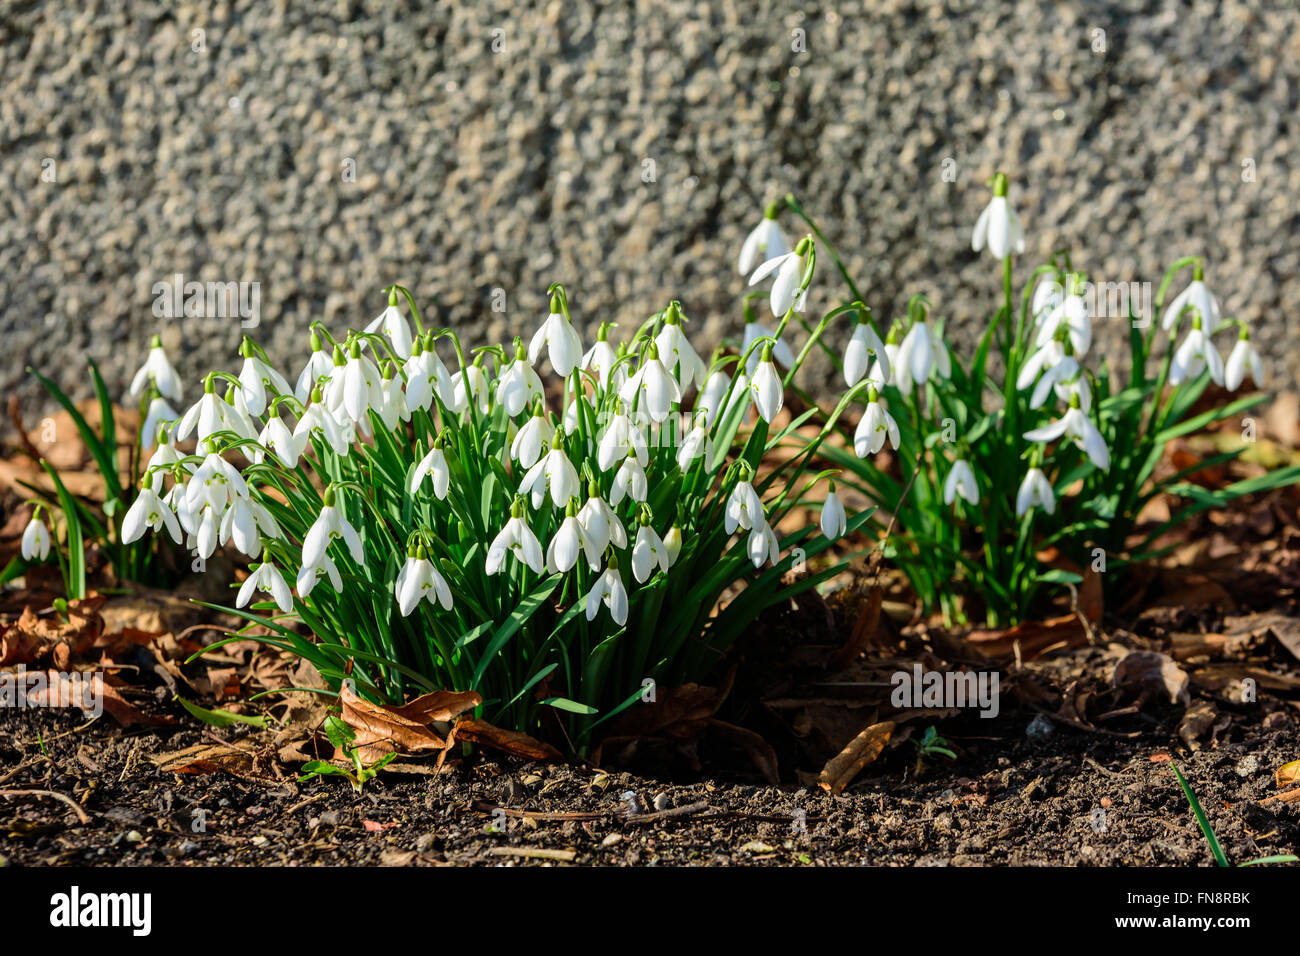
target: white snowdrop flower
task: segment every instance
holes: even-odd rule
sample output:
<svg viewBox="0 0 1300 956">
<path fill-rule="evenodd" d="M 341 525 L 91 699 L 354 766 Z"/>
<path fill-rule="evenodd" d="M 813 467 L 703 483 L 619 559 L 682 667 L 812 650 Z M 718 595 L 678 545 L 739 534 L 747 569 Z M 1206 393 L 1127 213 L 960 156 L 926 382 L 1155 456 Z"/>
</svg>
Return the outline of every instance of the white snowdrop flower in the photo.
<svg viewBox="0 0 1300 956">
<path fill-rule="evenodd" d="M 284 466 L 291 469 L 295 468 L 305 446 L 305 437 L 301 440 L 295 436 L 293 432 L 284 422 L 278 413 L 272 412 L 269 416 L 266 424 L 258 435 L 258 441 L 261 448 L 271 451 Z M 261 463 L 265 454 L 259 449 L 253 452 L 254 463 Z"/>
<path fill-rule="evenodd" d="M 566 511 L 566 516 L 548 546 L 546 554 L 546 564 L 549 574 L 566 573 L 574 567 L 580 554 L 586 552 L 589 563 L 594 570 L 599 566 L 600 552 L 587 540 L 582 527 L 577 518 L 576 503 L 570 502 Z"/>
<path fill-rule="evenodd" d="M 307 598 L 322 579 L 328 579 L 335 593 L 341 593 L 343 588 L 342 578 L 334 562 L 326 555 L 315 568 L 305 567 L 300 569 L 296 581 L 297 590 L 301 598 Z"/>
<path fill-rule="evenodd" d="M 661 538 L 648 523 L 648 518 L 643 515 L 632 550 L 632 564 L 633 574 L 638 583 L 644 583 L 654 572 L 656 568 L 668 572 L 670 565 L 667 550 Z"/>
<path fill-rule="evenodd" d="M 1078 377 L 1080 373 L 1080 367 L 1076 359 L 1071 356 L 1065 356 L 1047 370 L 1039 379 L 1030 398 L 1030 407 L 1035 409 L 1042 408 L 1047 398 L 1058 385 Z"/>
<path fill-rule="evenodd" d="M 418 409 L 429 411 L 435 398 L 449 409 L 456 405 L 455 390 L 451 375 L 434 349 L 434 341 L 431 334 L 426 340 L 417 339 L 413 345 L 411 355 L 404 363 L 403 370 L 407 381 L 406 396 L 408 408 L 413 412 Z"/>
<path fill-rule="evenodd" d="M 623 461 L 615 476 L 610 494 L 610 503 L 616 507 L 626 497 L 637 502 L 644 502 L 648 494 L 648 482 L 644 469 L 635 454 L 629 454 Z"/>
<path fill-rule="evenodd" d="M 591 372 L 596 376 L 601 388 L 609 390 L 611 373 L 619 357 L 607 340 L 608 333 L 611 323 L 601 323 L 598 330 L 597 339 L 593 345 L 582 357 L 580 367 Z"/>
<path fill-rule="evenodd" d="M 1062 361 L 1065 357 L 1064 346 L 1059 340 L 1054 339 L 1031 353 L 1018 373 L 1015 387 L 1019 390 L 1024 390 L 1033 386 L 1039 375 L 1045 370 L 1049 370 Z"/>
<path fill-rule="evenodd" d="M 497 402 L 505 407 L 510 418 L 519 415 L 525 407 L 544 396 L 543 388 L 539 377 L 527 359 L 521 344 L 516 343 L 516 358 L 502 371 L 497 383 Z"/>
<path fill-rule="evenodd" d="M 410 329 L 397 306 L 398 295 L 395 289 L 389 292 L 388 305 L 381 314 L 364 327 L 366 333 L 383 333 L 388 339 L 396 355 L 404 360 L 411 356 L 413 339 Z"/>
<path fill-rule="evenodd" d="M 800 240 L 793 251 L 769 258 L 756 268 L 749 280 L 749 285 L 754 285 L 775 274 L 769 298 L 770 309 L 774 317 L 780 318 L 790 311 L 802 312 L 807 290 L 801 287 L 811 246 L 810 240 L 806 237 Z"/>
<path fill-rule="evenodd" d="M 331 350 L 324 347 L 319 334 L 313 329 L 310 340 L 312 352 L 297 379 L 293 392 L 296 399 L 302 404 L 306 404 L 307 400 L 322 378 L 327 378 L 332 374 L 334 366 Z"/>
<path fill-rule="evenodd" d="M 697 416 L 695 424 L 683 440 L 677 452 L 676 459 L 679 469 L 686 472 L 694 460 L 712 451 L 712 443 L 707 430 L 707 417 L 704 413 Z"/>
<path fill-rule="evenodd" d="M 779 542 L 773 529 L 768 524 L 752 528 L 747 541 L 747 552 L 750 559 L 756 569 L 761 567 L 765 562 L 774 566 L 780 559 Z"/>
<path fill-rule="evenodd" d="M 257 590 L 271 596 L 280 610 L 287 614 L 293 611 L 293 598 L 288 585 L 280 571 L 269 561 L 264 561 L 249 576 L 240 587 L 236 600 L 236 606 L 241 609 L 247 605 Z"/>
<path fill-rule="evenodd" d="M 198 516 L 185 508 L 185 501 L 187 489 L 185 483 L 177 482 L 168 492 L 161 497 L 162 503 L 174 513 L 182 529 L 189 534 L 193 534 L 197 531 L 198 523 Z"/>
<path fill-rule="evenodd" d="M 609 504 L 600 496 L 598 487 L 593 481 L 589 486 L 589 497 L 577 514 L 577 519 L 583 530 L 585 536 L 597 553 L 602 553 L 610 544 L 619 549 L 626 548 L 628 540 L 624 526 Z"/>
<path fill-rule="evenodd" d="M 453 401 L 450 407 L 459 414 L 468 410 L 472 397 L 476 410 L 485 415 L 489 412 L 490 398 L 490 386 L 486 375 L 477 361 L 465 370 L 458 371 L 452 375 Z"/>
<path fill-rule="evenodd" d="M 849 387 L 856 385 L 869 370 L 873 359 L 880 367 L 881 384 L 889 384 L 892 378 L 892 371 L 884 343 L 869 322 L 860 319 L 845 349 L 843 368 L 844 379 Z"/>
<path fill-rule="evenodd" d="M 1040 508 L 1050 515 L 1055 513 L 1056 501 L 1052 486 L 1041 469 L 1033 466 L 1026 474 L 1018 490 L 1016 500 L 1016 513 L 1018 517 L 1025 515 L 1031 508 Z"/>
<path fill-rule="evenodd" d="M 187 483 L 186 500 L 186 510 L 196 512 L 204 505 L 211 506 L 220 517 L 233 499 L 247 497 L 249 493 L 246 483 L 236 467 L 216 453 L 208 453 Z"/>
<path fill-rule="evenodd" d="M 698 393 L 695 403 L 695 411 L 704 413 L 706 427 L 711 427 L 718 416 L 721 404 L 731 383 L 730 377 L 723 369 L 719 368 L 709 374 L 702 389 Z"/>
<path fill-rule="evenodd" d="M 652 343 L 649 347 L 644 362 L 634 375 L 626 381 L 618 393 L 625 403 L 647 413 L 654 422 L 659 423 L 667 419 L 673 404 L 681 402 L 681 392 L 676 380 L 670 376 L 659 358 L 657 346 Z"/>
<path fill-rule="evenodd" d="M 663 537 L 664 546 L 667 551 L 670 566 L 675 563 L 680 555 L 683 545 L 683 539 L 681 530 L 677 525 L 673 525 Z"/>
<path fill-rule="evenodd" d="M 453 607 L 452 594 L 444 578 L 427 556 L 425 549 L 421 544 L 413 554 L 409 553 L 397 577 L 395 591 L 402 617 L 409 616 L 423 599 L 432 605 L 439 604 L 447 611 Z"/>
<path fill-rule="evenodd" d="M 911 383 L 904 394 L 910 394 L 910 386 L 923 384 L 927 382 L 934 367 L 934 351 L 930 330 L 925 322 L 917 321 L 903 338 L 895 357 L 898 376 L 898 386 L 902 391 L 904 381 Z"/>
<path fill-rule="evenodd" d="M 580 418 L 578 406 L 578 399 L 576 398 L 569 402 L 564 412 L 562 424 L 566 435 L 572 435 L 578 429 L 580 422 Z"/>
<path fill-rule="evenodd" d="M 326 443 L 334 454 L 340 457 L 347 457 L 351 450 L 352 436 L 343 430 L 329 412 L 321 397 L 319 388 L 312 393 L 311 401 L 293 432 L 293 438 L 298 447 L 305 450 L 309 443 L 312 434 L 319 433 L 324 437 Z"/>
<path fill-rule="evenodd" d="M 1186 381 L 1194 379 L 1208 367 L 1212 379 L 1217 385 L 1225 384 L 1225 371 L 1223 359 L 1202 327 L 1200 317 L 1193 319 L 1193 328 L 1175 351 L 1170 366 L 1169 383 L 1176 386 Z"/>
<path fill-rule="evenodd" d="M 1236 391 L 1242 384 L 1248 373 L 1256 385 L 1262 387 L 1265 381 L 1266 375 L 1261 357 L 1251 342 L 1247 328 L 1243 324 L 1238 340 L 1231 351 L 1225 364 L 1224 375 L 1224 386 L 1231 391 Z"/>
<path fill-rule="evenodd" d="M 390 362 L 385 362 L 379 389 L 379 401 L 376 410 L 386 429 L 393 432 L 402 423 L 410 420 L 411 414 L 403 388 L 403 381 L 396 373 Z"/>
<path fill-rule="evenodd" d="M 738 528 L 747 531 L 766 524 L 761 500 L 749 481 L 738 481 L 729 497 L 724 512 L 724 524 L 727 534 L 734 534 Z"/>
<path fill-rule="evenodd" d="M 972 505 L 978 504 L 980 497 L 979 489 L 972 469 L 969 463 L 962 458 L 954 462 L 945 481 L 943 494 L 946 505 L 952 505 L 958 496 L 964 499 Z"/>
<path fill-rule="evenodd" d="M 327 488 L 321 512 L 304 537 L 302 567 L 315 568 L 321 563 L 330 544 L 339 539 L 343 541 L 353 561 L 361 565 L 364 561 L 364 551 L 358 532 L 334 504 L 335 494 L 332 488 Z"/>
<path fill-rule="evenodd" d="M 293 394 L 292 390 L 282 375 L 259 356 L 251 340 L 245 336 L 241 349 L 244 360 L 238 377 L 241 383 L 241 395 L 248 413 L 253 417 L 260 416 L 266 408 L 268 397 L 268 390 L 274 395 L 284 395 Z"/>
<path fill-rule="evenodd" d="M 879 402 L 874 387 L 868 387 L 868 402 L 854 435 L 854 452 L 857 457 L 862 458 L 878 453 L 884 446 L 886 439 L 896 451 L 900 444 L 900 434 L 898 426 L 894 418 Z"/>
<path fill-rule="evenodd" d="M 194 531 L 187 543 L 187 547 L 205 561 L 214 554 L 219 540 L 220 519 L 216 511 L 211 505 L 203 505 L 201 510 L 192 512 L 197 518 Z"/>
<path fill-rule="evenodd" d="M 182 529 L 173 511 L 147 482 L 139 491 L 135 500 L 124 516 L 121 533 L 123 544 L 129 544 L 140 539 L 147 529 L 157 533 L 163 526 L 177 544 L 182 543 Z"/>
<path fill-rule="evenodd" d="M 146 465 L 145 471 L 150 472 L 156 469 L 166 469 L 170 466 L 180 463 L 183 457 L 175 446 L 175 428 L 165 432 Z"/>
<path fill-rule="evenodd" d="M 190 407 L 182 418 L 176 430 L 177 441 L 185 441 L 194 433 L 200 443 L 217 432 L 225 429 L 229 406 L 215 393 L 215 379 L 210 375 L 205 381 L 205 390 L 202 396 Z"/>
<path fill-rule="evenodd" d="M 601 604 L 605 605 L 614 623 L 620 626 L 626 624 L 629 606 L 628 596 L 619 571 L 616 559 L 611 557 L 608 568 L 597 579 L 587 594 L 585 602 L 585 613 L 588 621 L 593 621 L 597 615 Z"/>
<path fill-rule="evenodd" d="M 890 365 L 893 375 L 892 383 L 904 396 L 910 396 L 914 385 L 910 368 L 910 361 L 901 354 L 901 334 L 896 324 L 890 331 L 885 347 L 886 358 Z M 885 385 L 877 371 L 881 363 L 875 363 L 871 372 L 868 376 L 879 388 Z"/>
<path fill-rule="evenodd" d="M 381 377 L 377 368 L 368 356 L 364 355 L 359 340 L 354 340 L 337 386 L 332 379 L 330 384 L 333 389 L 333 397 L 328 390 L 326 396 L 327 403 L 341 424 L 344 420 L 340 413 L 346 413 L 346 419 L 360 425 L 368 420 L 367 413 L 372 408 L 378 408 L 382 400 Z"/>
<path fill-rule="evenodd" d="M 991 254 L 998 260 L 1004 259 L 1013 252 L 1018 255 L 1024 253 L 1025 245 L 1022 227 L 1007 198 L 1008 182 L 1006 175 L 999 173 L 994 176 L 994 196 L 979 216 L 972 233 L 971 249 L 978 254 L 987 245 Z"/>
<path fill-rule="evenodd" d="M 548 449 L 556 429 L 551 423 L 548 416 L 540 408 L 516 433 L 509 450 L 510 458 L 518 462 L 523 468 L 529 468 L 540 458 L 544 450 Z"/>
<path fill-rule="evenodd" d="M 1204 282 L 1202 265 L 1198 264 L 1194 267 L 1193 280 L 1170 304 L 1165 310 L 1161 320 L 1161 328 L 1169 332 L 1185 310 L 1192 309 L 1200 315 L 1202 328 L 1211 336 L 1217 330 L 1222 322 L 1219 305 L 1216 298 L 1209 290 Z"/>
<path fill-rule="evenodd" d="M 940 332 L 931 332 L 931 341 L 933 352 L 933 367 L 939 377 L 946 380 L 951 378 L 951 358 L 949 350 Z"/>
<path fill-rule="evenodd" d="M 555 373 L 566 379 L 577 366 L 583 355 L 582 345 L 578 334 L 564 314 L 558 293 L 551 296 L 550 313 L 533 337 L 528 348 L 529 363 L 534 367 L 537 363 L 544 344 Z"/>
<path fill-rule="evenodd" d="M 771 423 L 783 406 L 784 388 L 782 381 L 772 361 L 772 347 L 769 343 L 762 350 L 763 356 L 749 384 L 750 392 L 759 414 L 765 422 Z"/>
<path fill-rule="evenodd" d="M 160 427 L 166 422 L 174 422 L 180 418 L 180 414 L 161 396 L 157 396 L 150 401 L 140 432 L 140 439 L 142 448 L 152 447 L 158 440 Z M 168 431 L 175 431 L 174 427 Z"/>
<path fill-rule="evenodd" d="M 262 550 L 262 534 L 275 538 L 280 537 L 280 529 L 268 510 L 249 496 L 234 499 L 222 518 L 220 529 L 220 540 L 223 545 L 233 542 L 237 550 L 250 557 L 257 557 Z"/>
<path fill-rule="evenodd" d="M 1082 279 L 1078 275 L 1071 275 L 1068 280 L 1068 292 L 1059 304 L 1043 319 L 1035 338 L 1035 345 L 1041 349 L 1056 337 L 1058 329 L 1064 328 L 1073 347 L 1074 354 L 1081 357 L 1086 355 L 1091 343 L 1091 321 L 1084 298 L 1080 293 Z"/>
<path fill-rule="evenodd" d="M 49 531 L 40 517 L 40 509 L 37 508 L 24 530 L 21 540 L 21 556 L 25 561 L 39 560 L 43 561 L 48 558 L 51 548 L 51 537 Z"/>
<path fill-rule="evenodd" d="M 1091 410 L 1092 398 L 1092 392 L 1088 379 L 1081 374 L 1079 374 L 1067 380 L 1056 383 L 1054 390 L 1058 399 L 1067 405 L 1076 404 L 1086 416 Z"/>
<path fill-rule="evenodd" d="M 782 338 L 776 338 L 773 332 L 764 324 L 753 318 L 752 313 L 747 312 L 741 349 L 742 355 L 748 352 L 749 356 L 746 362 L 746 374 L 751 378 L 760 359 L 762 348 L 755 348 L 751 353 L 750 348 L 760 338 L 774 339 L 773 356 L 780 365 L 787 369 L 794 367 L 796 356 Z"/>
<path fill-rule="evenodd" d="M 682 391 L 689 388 L 693 382 L 703 385 L 708 369 L 698 354 L 690 344 L 681 325 L 680 303 L 673 301 L 669 305 L 665 315 L 665 324 L 655 339 L 658 352 L 669 372 L 675 375 Z"/>
<path fill-rule="evenodd" d="M 227 391 L 221 410 L 224 417 L 223 424 L 226 429 L 234 432 L 239 437 L 256 443 L 259 430 L 256 418 L 248 409 L 242 390 L 232 386 Z"/>
<path fill-rule="evenodd" d="M 1064 286 L 1059 276 L 1055 274 L 1048 274 L 1041 277 L 1032 297 L 1030 309 L 1032 324 L 1035 329 L 1039 327 L 1046 316 L 1050 314 L 1063 303 L 1065 297 Z"/>
<path fill-rule="evenodd" d="M 511 508 L 511 517 L 489 546 L 486 558 L 486 573 L 491 576 L 502 570 L 506 557 L 512 555 L 527 566 L 535 573 L 540 574 L 544 568 L 544 556 L 540 543 L 525 521 L 522 500 L 517 497 Z"/>
<path fill-rule="evenodd" d="M 1025 433 L 1023 437 L 1026 441 L 1048 443 L 1064 437 L 1074 442 L 1076 446 L 1086 454 L 1096 467 L 1102 470 L 1108 469 L 1110 461 L 1109 451 L 1100 432 L 1088 417 L 1077 407 L 1070 407 L 1062 418 L 1048 425 Z"/>
<path fill-rule="evenodd" d="M 751 274 L 760 263 L 785 255 L 790 251 L 789 243 L 776 221 L 780 204 L 774 203 L 766 208 L 763 219 L 747 236 L 743 243 L 737 264 L 738 272 L 742 276 Z"/>
<path fill-rule="evenodd" d="M 557 508 L 565 506 L 570 498 L 578 496 L 580 487 L 576 469 L 566 456 L 561 443 L 561 436 L 557 433 L 552 440 L 551 449 L 526 472 L 518 490 L 519 495 L 530 495 L 533 508 L 538 509 L 549 493 L 552 504 Z"/>
<path fill-rule="evenodd" d="M 183 396 L 182 381 L 171 364 L 162 345 L 160 336 L 155 335 L 151 338 L 149 351 L 145 361 L 135 374 L 130 384 L 128 394 L 133 398 L 140 398 L 152 381 L 161 396 L 179 404 Z"/>
<path fill-rule="evenodd" d="M 833 541 L 843 537 L 847 529 L 847 517 L 845 509 L 835 489 L 833 480 L 830 484 L 829 492 L 821 510 L 820 527 L 827 539 Z"/>
<path fill-rule="evenodd" d="M 451 476 L 448 463 L 443 449 L 435 443 L 417 464 L 412 472 L 408 492 L 413 495 L 417 493 L 427 475 L 432 477 L 434 494 L 437 499 L 444 500 L 448 494 Z"/>
</svg>

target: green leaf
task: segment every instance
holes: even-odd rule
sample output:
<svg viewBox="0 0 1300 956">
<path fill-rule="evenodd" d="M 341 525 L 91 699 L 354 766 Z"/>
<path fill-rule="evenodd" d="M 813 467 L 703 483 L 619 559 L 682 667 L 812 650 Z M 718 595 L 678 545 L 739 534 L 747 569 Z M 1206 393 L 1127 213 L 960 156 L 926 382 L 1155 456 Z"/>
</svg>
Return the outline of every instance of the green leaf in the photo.
<svg viewBox="0 0 1300 956">
<path fill-rule="evenodd" d="M 229 727 L 239 723 L 264 728 L 268 726 L 268 720 L 266 716 L 252 716 L 239 714 L 223 710 L 208 710 L 186 700 L 178 695 L 174 695 L 173 699 L 195 718 L 206 724 L 216 727 Z"/>
<path fill-rule="evenodd" d="M 1228 867 L 1230 864 L 1197 798 L 1183 775 L 1176 765 L 1171 762 L 1170 765 L 1189 803 L 1202 832 L 1209 844 L 1213 856 L 1220 867 Z"/>
<path fill-rule="evenodd" d="M 542 704 L 573 713 L 590 716 L 599 713 L 598 709 L 594 707 L 576 702 L 562 697 L 552 697 L 541 701 Z"/>
</svg>

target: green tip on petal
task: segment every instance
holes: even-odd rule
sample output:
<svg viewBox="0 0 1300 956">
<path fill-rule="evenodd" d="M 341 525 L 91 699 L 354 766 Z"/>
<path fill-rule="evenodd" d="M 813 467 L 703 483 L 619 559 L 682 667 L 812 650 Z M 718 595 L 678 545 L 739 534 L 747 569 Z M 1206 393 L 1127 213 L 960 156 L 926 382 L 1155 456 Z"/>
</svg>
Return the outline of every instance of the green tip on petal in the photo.
<svg viewBox="0 0 1300 956">
<path fill-rule="evenodd" d="M 346 358 L 342 346 L 336 344 L 333 350 L 332 357 L 333 364 L 336 366 L 342 366 L 346 364 Z"/>
<path fill-rule="evenodd" d="M 324 505 L 326 507 L 333 507 L 335 502 L 336 495 L 334 487 L 331 485 L 326 488 L 323 499 Z"/>
<path fill-rule="evenodd" d="M 773 359 L 773 347 L 770 342 L 764 344 L 761 355 L 761 361 L 765 363 L 771 363 Z"/>
<path fill-rule="evenodd" d="M 550 310 L 551 314 L 562 314 L 561 301 L 559 294 L 556 293 L 551 295 L 550 300 Z"/>
<path fill-rule="evenodd" d="M 777 220 L 782 204 L 780 200 L 767 205 L 764 212 L 764 218 L 770 220 Z"/>
<path fill-rule="evenodd" d="M 1194 266 L 1193 277 L 1194 281 L 1203 281 L 1204 277 L 1204 268 L 1202 263 L 1198 262 Z"/>
<path fill-rule="evenodd" d="M 1009 182 L 1005 174 L 998 172 L 993 179 L 993 187 L 994 195 L 998 197 L 1006 197 L 1008 192 Z"/>
<path fill-rule="evenodd" d="M 161 335 L 155 334 L 151 337 L 150 344 L 150 349 L 162 347 Z"/>
<path fill-rule="evenodd" d="M 395 286 L 390 289 L 388 295 L 388 304 L 391 308 L 398 304 L 398 292 Z"/>
<path fill-rule="evenodd" d="M 524 505 L 521 497 L 516 496 L 511 505 L 510 513 L 512 518 L 519 519 L 523 517 L 524 513 Z"/>
</svg>

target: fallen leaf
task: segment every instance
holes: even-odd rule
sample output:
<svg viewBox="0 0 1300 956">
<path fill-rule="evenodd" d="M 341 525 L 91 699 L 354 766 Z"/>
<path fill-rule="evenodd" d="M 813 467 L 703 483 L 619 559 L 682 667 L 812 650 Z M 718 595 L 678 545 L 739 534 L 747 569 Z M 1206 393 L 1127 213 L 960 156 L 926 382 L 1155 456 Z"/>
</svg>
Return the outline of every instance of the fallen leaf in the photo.
<svg viewBox="0 0 1300 956">
<path fill-rule="evenodd" d="M 819 786 L 828 792 L 839 794 L 865 766 L 877 758 L 890 738 L 895 727 L 894 721 L 883 721 L 869 726 L 860 733 L 835 757 L 826 764 L 818 779 Z"/>
<path fill-rule="evenodd" d="M 1287 786 L 1300 782 L 1300 760 L 1296 760 L 1285 764 L 1275 772 L 1276 785 L 1280 787 Z"/>
<path fill-rule="evenodd" d="M 1134 650 L 1127 654 L 1116 666 L 1111 680 L 1112 686 L 1134 688 L 1144 692 L 1161 693 L 1172 703 L 1186 704 L 1189 698 L 1189 678 L 1186 672 L 1167 655 L 1156 651 Z"/>
<path fill-rule="evenodd" d="M 397 827 L 398 823 L 395 822 L 381 823 L 369 820 L 365 820 L 362 825 L 367 832 L 380 832 Z"/>
<path fill-rule="evenodd" d="M 1199 700 L 1186 710 L 1180 723 L 1178 730 L 1179 736 L 1190 750 L 1196 750 L 1200 749 L 1199 739 L 1213 726 L 1219 715 L 1217 710 L 1208 702 Z"/>
<path fill-rule="evenodd" d="M 461 692 L 439 691 L 428 694 L 399 707 L 372 704 L 359 697 L 345 683 L 339 694 L 342 720 L 356 732 L 354 744 L 364 762 L 371 763 L 394 751 L 411 754 L 429 751 L 446 751 L 452 742 L 428 725 L 439 721 L 446 722 L 482 703 L 482 697 L 474 691 Z"/>
<path fill-rule="evenodd" d="M 500 728 L 485 721 L 463 716 L 456 724 L 456 734 L 460 739 L 475 743 L 530 760 L 557 762 L 563 760 L 563 754 L 552 746 L 537 740 L 525 734 Z"/>
<path fill-rule="evenodd" d="M 224 772 L 240 777 L 263 778 L 271 775 L 257 771 L 254 755 L 248 751 L 216 743 L 202 743 L 174 752 L 154 756 L 150 758 L 162 772 L 180 774 L 210 774 Z"/>
<path fill-rule="evenodd" d="M 744 844 L 739 848 L 739 852 L 764 855 L 776 852 L 776 848 L 766 844 L 761 841 L 755 840 Z"/>
<path fill-rule="evenodd" d="M 99 706 L 125 728 L 133 725 L 152 726 L 170 725 L 177 722 L 171 717 L 146 715 L 121 697 L 116 690 L 105 682 L 102 675 L 96 672 L 63 672 L 51 670 L 47 672 L 27 672 L 29 683 L 34 675 L 44 676 L 44 688 L 25 691 L 28 701 L 46 706 L 76 706 L 89 716 L 96 716 Z"/>
</svg>

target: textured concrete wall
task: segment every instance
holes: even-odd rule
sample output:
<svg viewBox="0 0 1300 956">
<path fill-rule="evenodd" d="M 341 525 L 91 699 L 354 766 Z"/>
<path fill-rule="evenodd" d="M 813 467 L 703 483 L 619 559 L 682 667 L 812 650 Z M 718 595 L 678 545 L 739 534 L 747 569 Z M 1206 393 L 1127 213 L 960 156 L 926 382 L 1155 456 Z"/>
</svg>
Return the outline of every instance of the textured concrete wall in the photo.
<svg viewBox="0 0 1300 956">
<path fill-rule="evenodd" d="M 340 328 L 378 314 L 381 286 L 395 279 L 415 289 L 430 317 L 495 341 L 536 325 L 550 280 L 568 283 L 576 319 L 637 321 L 672 297 L 681 298 L 703 345 L 739 329 L 737 250 L 764 202 L 792 189 L 840 244 L 876 311 L 893 313 L 912 291 L 925 291 L 958 331 L 977 324 L 997 294 L 994 264 L 969 252 L 969 234 L 995 168 L 1007 171 L 1029 238 L 1023 273 L 1054 248 L 1073 247 L 1076 265 L 1107 281 L 1157 281 L 1165 263 L 1183 254 L 1204 254 L 1225 310 L 1257 324 L 1280 381 L 1294 382 L 1300 358 L 1291 324 L 1299 296 L 1297 107 L 1300 85 L 1300 14 L 1291 2 L 893 2 L 802 4 L 761 0 L 511 3 L 483 0 L 412 7 L 380 2 L 0 2 L 0 323 L 7 349 L 0 382 L 11 390 L 31 361 L 84 394 L 83 355 L 95 356 L 122 387 L 160 325 L 187 375 L 236 359 L 237 320 L 156 320 L 152 286 L 180 272 L 193 279 L 260 282 L 260 339 L 276 358 L 296 366 L 306 352 L 302 329 L 315 318 Z M 839 291 L 826 269 L 812 304 L 825 308 Z M 492 290 L 504 289 L 507 312 L 492 312 Z"/>
</svg>

